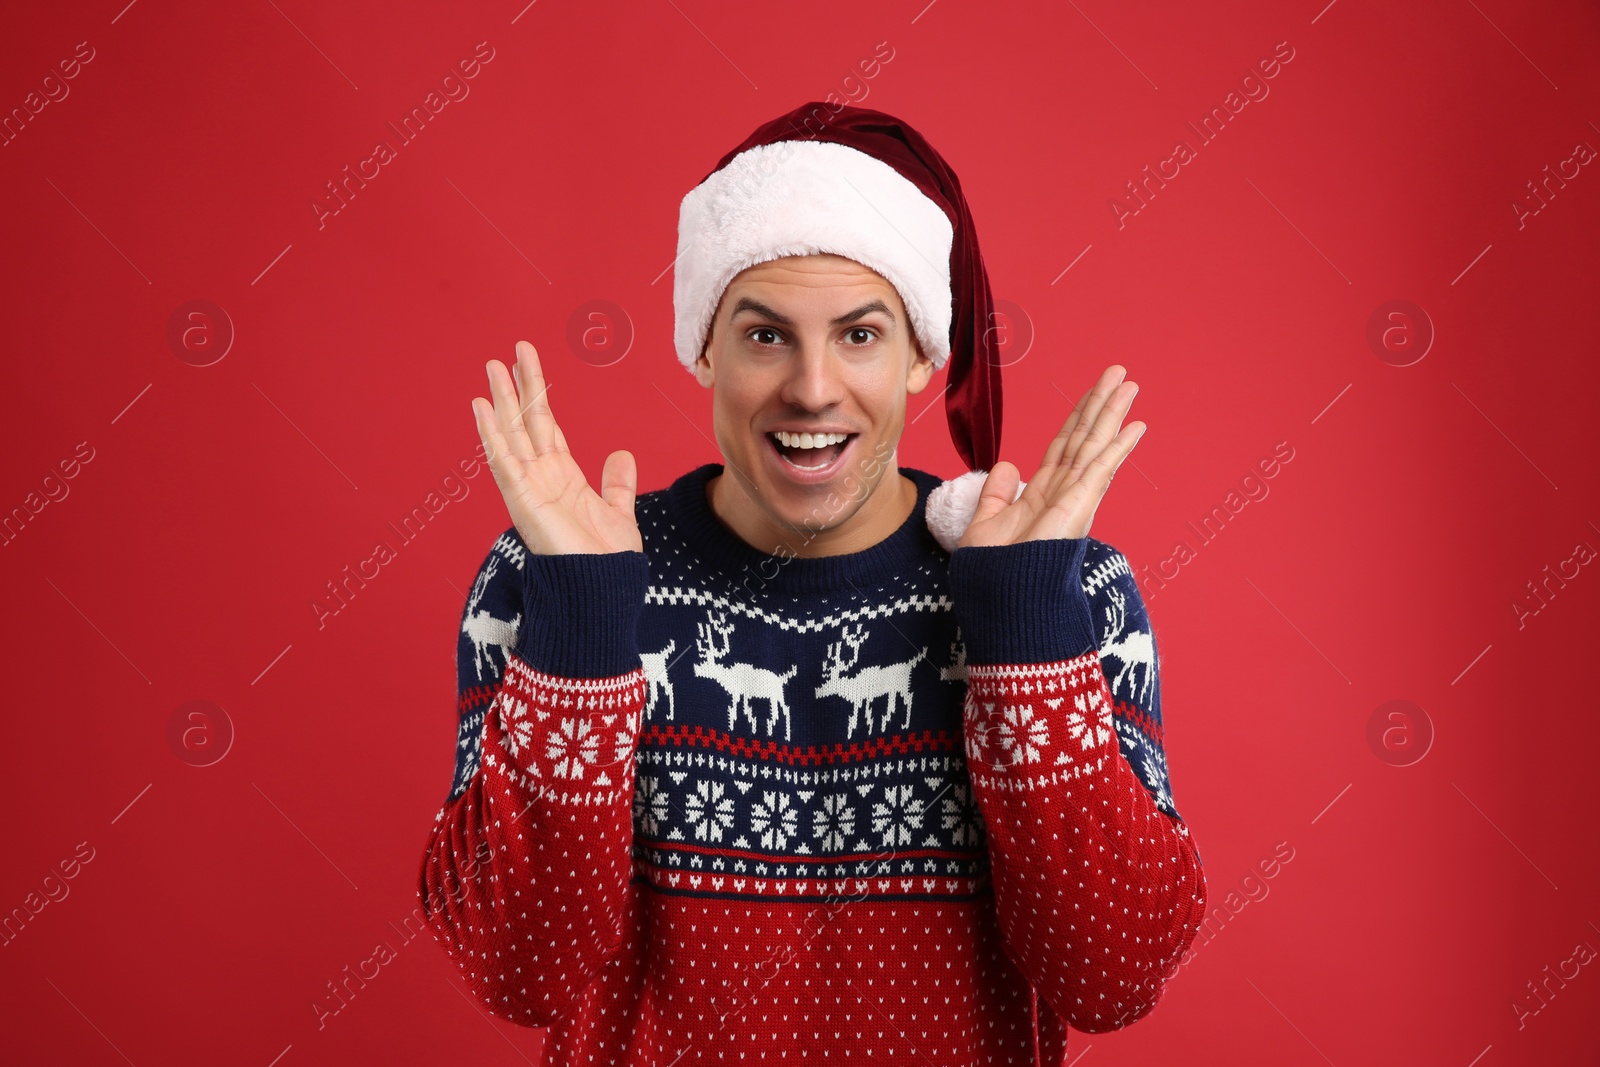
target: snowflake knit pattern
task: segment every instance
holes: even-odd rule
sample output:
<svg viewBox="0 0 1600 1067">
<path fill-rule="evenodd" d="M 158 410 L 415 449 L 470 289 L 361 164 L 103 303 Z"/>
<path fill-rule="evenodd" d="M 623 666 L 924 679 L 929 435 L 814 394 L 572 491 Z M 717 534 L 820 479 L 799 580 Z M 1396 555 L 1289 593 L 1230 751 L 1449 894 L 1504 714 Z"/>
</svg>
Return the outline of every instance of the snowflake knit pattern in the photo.
<svg viewBox="0 0 1600 1067">
<path fill-rule="evenodd" d="M 1092 536 L 943 551 L 923 523 L 934 474 L 899 467 L 919 488 L 916 510 L 890 537 L 863 551 L 824 558 L 766 554 L 745 543 L 712 512 L 705 487 L 724 468 L 712 462 L 635 501 L 644 551 L 546 556 L 530 553 L 512 527 L 489 549 L 463 613 L 457 655 L 459 727 L 453 780 L 421 861 L 418 891 L 431 928 L 474 994 L 496 1017 L 548 1029 L 545 1061 L 557 1067 L 825 1060 L 857 1055 L 881 1065 L 1066 1063 L 1068 1026 L 1090 1033 L 1122 1028 L 1150 1013 L 1199 929 L 1207 900 L 1201 857 L 1173 803 L 1163 739 L 1155 639 L 1126 558 Z"/>
</svg>

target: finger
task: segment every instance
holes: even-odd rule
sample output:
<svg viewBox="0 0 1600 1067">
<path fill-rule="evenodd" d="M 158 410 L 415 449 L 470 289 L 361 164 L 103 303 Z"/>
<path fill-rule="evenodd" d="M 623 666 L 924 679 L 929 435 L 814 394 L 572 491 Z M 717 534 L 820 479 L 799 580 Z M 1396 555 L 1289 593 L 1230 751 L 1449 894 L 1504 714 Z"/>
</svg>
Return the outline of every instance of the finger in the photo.
<svg viewBox="0 0 1600 1067">
<path fill-rule="evenodd" d="M 631 517 L 635 515 L 634 508 L 637 485 L 637 468 L 635 458 L 628 450 L 618 450 L 607 456 L 602 473 L 602 498 L 615 509 Z"/>
<path fill-rule="evenodd" d="M 521 481 L 521 465 L 519 460 L 509 452 L 509 447 L 499 425 L 494 406 L 481 398 L 473 398 L 472 408 L 479 435 L 485 447 L 485 455 L 497 484 L 503 492 Z"/>
<path fill-rule="evenodd" d="M 1147 427 L 1142 421 L 1135 421 L 1120 431 L 1107 447 L 1101 450 L 1088 462 L 1082 479 L 1091 490 L 1091 498 L 1098 501 L 1108 488 L 1118 469 L 1144 434 Z"/>
<path fill-rule="evenodd" d="M 1081 475 L 1060 485 L 1052 492 L 1044 511 L 1059 517 L 1049 521 L 1068 532 L 1056 535 L 1071 538 L 1087 537 L 1099 506 L 1117 469 L 1145 431 L 1145 423 L 1136 422 L 1120 432 L 1107 448 L 1097 450 L 1088 460 Z"/>
<path fill-rule="evenodd" d="M 509 370 L 498 359 L 491 359 L 486 365 L 493 405 L 493 417 L 503 453 L 521 460 L 531 460 L 534 455 L 521 415 L 516 385 Z"/>
<path fill-rule="evenodd" d="M 1070 465 L 1071 461 L 1107 400 L 1126 376 L 1125 367 L 1113 365 L 1106 369 L 1067 418 L 1060 431 L 1047 449 L 1041 471 L 1057 466 Z"/>
<path fill-rule="evenodd" d="M 1001 461 L 994 464 L 984 481 L 971 522 L 975 524 L 991 517 L 1003 510 L 1016 499 L 1020 475 L 1018 468 L 1008 461 Z"/>
<path fill-rule="evenodd" d="M 519 356 L 518 367 L 521 379 L 523 408 L 527 414 L 523 417 L 535 456 L 542 455 L 555 449 L 554 419 L 547 400 L 548 387 L 535 347 L 527 341 L 519 341 L 516 347 Z"/>
<path fill-rule="evenodd" d="M 1084 453 L 1087 442 L 1097 441 L 1101 448 L 1111 435 L 1105 435 L 1103 420 L 1108 410 L 1112 408 L 1126 377 L 1126 369 L 1119 365 L 1113 365 L 1106 370 L 1087 396 L 1080 419 L 1069 436 L 1062 463 L 1066 468 L 1079 467 L 1089 458 Z"/>
<path fill-rule="evenodd" d="M 565 437 L 558 423 L 553 420 L 551 424 L 554 432 L 554 439 L 556 450 L 565 452 L 569 450 Z"/>
<path fill-rule="evenodd" d="M 1123 421 L 1138 391 L 1137 383 L 1123 382 L 1115 390 L 1098 412 L 1093 424 L 1088 428 L 1069 461 L 1063 469 L 1069 479 L 1076 477 L 1103 451 L 1111 445 L 1121 430 Z"/>
</svg>

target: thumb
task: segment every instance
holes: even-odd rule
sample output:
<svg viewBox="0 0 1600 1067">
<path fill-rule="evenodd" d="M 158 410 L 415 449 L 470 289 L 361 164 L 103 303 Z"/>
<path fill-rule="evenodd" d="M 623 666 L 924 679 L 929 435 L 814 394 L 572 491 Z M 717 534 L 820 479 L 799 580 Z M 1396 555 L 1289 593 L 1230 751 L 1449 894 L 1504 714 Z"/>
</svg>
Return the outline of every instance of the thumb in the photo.
<svg viewBox="0 0 1600 1067">
<path fill-rule="evenodd" d="M 632 518 L 635 514 L 634 509 L 637 484 L 637 471 L 635 459 L 628 450 L 619 450 L 610 454 L 605 462 L 602 474 L 602 498 L 611 506 Z"/>
<path fill-rule="evenodd" d="M 1014 502 L 1020 482 L 1020 473 L 1013 463 L 999 460 L 993 467 L 984 481 L 972 522 L 976 523 L 989 519 L 1003 510 Z"/>
</svg>

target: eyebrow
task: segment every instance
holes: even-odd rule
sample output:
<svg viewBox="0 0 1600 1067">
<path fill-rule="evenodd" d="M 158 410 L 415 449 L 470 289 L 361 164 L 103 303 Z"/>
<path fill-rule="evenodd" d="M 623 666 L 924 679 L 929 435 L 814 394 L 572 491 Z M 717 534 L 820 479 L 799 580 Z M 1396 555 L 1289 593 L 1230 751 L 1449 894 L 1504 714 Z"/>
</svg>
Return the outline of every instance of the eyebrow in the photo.
<svg viewBox="0 0 1600 1067">
<path fill-rule="evenodd" d="M 793 321 L 769 306 L 748 297 L 741 297 L 734 307 L 730 315 L 730 321 L 742 311 L 751 311 L 786 326 L 793 326 Z M 835 326 L 850 323 L 875 312 L 883 312 L 894 322 L 894 312 L 880 299 L 874 299 L 831 320 L 828 325 Z"/>
</svg>

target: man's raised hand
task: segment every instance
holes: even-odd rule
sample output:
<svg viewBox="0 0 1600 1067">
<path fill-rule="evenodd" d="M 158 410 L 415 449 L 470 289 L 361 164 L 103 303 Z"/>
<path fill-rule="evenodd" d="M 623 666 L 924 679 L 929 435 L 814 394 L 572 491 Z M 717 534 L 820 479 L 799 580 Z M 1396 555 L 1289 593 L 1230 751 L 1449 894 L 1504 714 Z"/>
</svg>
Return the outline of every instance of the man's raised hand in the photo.
<svg viewBox="0 0 1600 1067">
<path fill-rule="evenodd" d="M 531 551 L 541 554 L 600 553 L 642 550 L 642 539 L 634 513 L 638 471 L 633 455 L 624 449 L 612 452 L 604 463 L 601 494 L 595 494 L 567 448 L 566 441 L 551 412 L 546 395 L 547 389 L 535 348 L 525 340 L 517 343 L 516 379 L 498 359 L 486 363 L 493 403 L 476 396 L 471 404 L 493 475 L 520 537 Z"/>
<path fill-rule="evenodd" d="M 956 548 L 1013 544 L 1029 540 L 1087 537 L 1095 513 L 1118 467 L 1144 433 L 1147 425 L 1140 420 L 1121 427 L 1139 387 L 1125 380 L 1125 368 L 1113 364 L 1077 405 L 1047 449 L 1042 465 L 1018 497 L 1019 471 L 1011 462 L 996 462 L 984 482 L 974 517 Z"/>
</svg>

